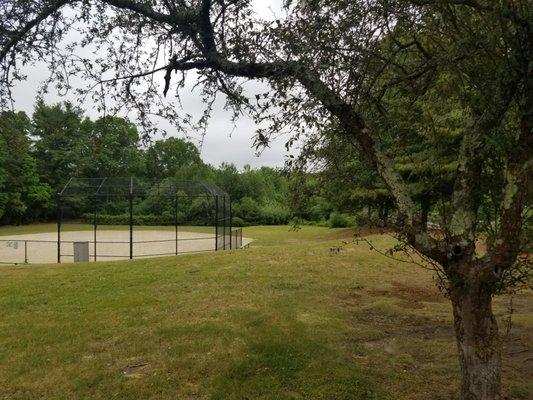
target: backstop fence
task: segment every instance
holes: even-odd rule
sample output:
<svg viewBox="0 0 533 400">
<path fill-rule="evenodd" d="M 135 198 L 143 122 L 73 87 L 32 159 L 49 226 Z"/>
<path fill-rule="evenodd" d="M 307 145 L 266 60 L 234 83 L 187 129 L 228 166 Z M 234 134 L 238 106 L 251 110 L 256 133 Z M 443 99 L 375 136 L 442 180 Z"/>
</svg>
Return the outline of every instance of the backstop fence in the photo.
<svg viewBox="0 0 533 400">
<path fill-rule="evenodd" d="M 6 237 L 0 237 L 0 263 L 42 263 L 80 261 L 100 261 L 118 259 L 128 259 L 162 256 L 204 251 L 216 251 L 243 247 L 242 228 L 234 229 L 231 225 L 231 200 L 229 195 L 216 185 L 203 181 L 196 182 L 168 179 L 162 182 L 152 182 L 130 177 L 126 178 L 72 178 L 58 194 L 57 219 L 57 229 L 55 233 L 47 233 Z M 75 255 L 75 248 L 86 250 Z"/>
<path fill-rule="evenodd" d="M 0 264 L 27 264 L 48 263 L 65 262 L 75 262 L 74 248 L 77 243 L 86 243 L 88 250 L 88 261 L 106 261 L 119 259 L 138 258 L 146 258 L 207 251 L 215 251 L 227 249 L 239 249 L 243 247 L 242 228 L 235 228 L 222 235 L 211 235 L 196 237 L 185 237 L 179 236 L 168 239 L 134 240 L 130 243 L 129 239 L 119 240 L 111 240 L 99 239 L 102 233 L 109 235 L 116 235 L 117 231 L 109 230 L 97 232 L 96 239 L 89 240 L 88 236 L 95 232 L 86 231 L 86 238 L 81 237 L 76 240 L 58 240 L 18 239 L 14 237 L 7 239 L 0 239 Z M 216 248 L 215 241 L 222 247 Z M 132 251 L 130 258 L 130 248 Z"/>
</svg>

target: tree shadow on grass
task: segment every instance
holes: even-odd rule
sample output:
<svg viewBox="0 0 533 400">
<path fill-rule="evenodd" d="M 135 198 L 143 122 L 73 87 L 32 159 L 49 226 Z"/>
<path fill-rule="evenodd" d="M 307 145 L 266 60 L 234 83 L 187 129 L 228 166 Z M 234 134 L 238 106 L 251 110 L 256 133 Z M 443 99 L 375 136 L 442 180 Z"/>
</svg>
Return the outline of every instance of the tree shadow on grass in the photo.
<svg viewBox="0 0 533 400">
<path fill-rule="evenodd" d="M 373 400 L 386 399 L 383 393 L 369 377 L 367 372 L 357 366 L 354 361 L 344 359 L 334 350 L 309 337 L 292 335 L 277 337 L 270 336 L 253 342 L 245 349 L 243 358 L 234 362 L 220 375 L 213 382 L 211 396 L 212 400 L 233 399 L 306 399 Z"/>
</svg>

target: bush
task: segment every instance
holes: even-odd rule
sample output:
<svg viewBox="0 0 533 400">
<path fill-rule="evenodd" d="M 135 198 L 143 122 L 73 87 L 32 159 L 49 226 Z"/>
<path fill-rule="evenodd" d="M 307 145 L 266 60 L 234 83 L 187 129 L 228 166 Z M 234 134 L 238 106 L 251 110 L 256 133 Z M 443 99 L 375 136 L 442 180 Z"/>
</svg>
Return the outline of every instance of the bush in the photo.
<svg viewBox="0 0 533 400">
<path fill-rule="evenodd" d="M 313 196 L 309 201 L 307 209 L 307 218 L 312 221 L 319 221 L 328 217 L 328 216 L 332 210 L 332 206 L 327 200 L 322 197 L 318 196 Z"/>
<path fill-rule="evenodd" d="M 320 227 L 329 227 L 329 220 L 327 220 L 323 218 L 322 220 L 316 221 L 312 220 L 312 221 L 305 220 L 301 222 L 301 225 L 315 226 Z"/>
<path fill-rule="evenodd" d="M 330 214 L 329 222 L 329 226 L 332 228 L 337 228 L 350 227 L 355 226 L 355 222 L 354 218 L 346 214 L 343 214 L 338 212 L 334 212 Z"/>
<path fill-rule="evenodd" d="M 283 225 L 288 223 L 290 218 L 290 213 L 289 209 L 284 206 L 280 204 L 271 203 L 265 205 L 260 208 L 259 213 L 259 223 L 265 225 Z"/>
<path fill-rule="evenodd" d="M 165 210 L 162 215 L 144 214 L 133 214 L 133 225 L 144 225 L 148 226 L 157 225 L 175 225 L 175 218 L 173 214 Z M 119 214 L 115 215 L 107 214 L 97 214 L 97 225 L 129 225 L 130 221 L 129 214 Z M 91 213 L 87 213 L 82 216 L 82 223 L 93 224 L 94 220 L 94 215 Z M 178 220 L 183 221 L 185 216 L 181 213 L 178 213 Z"/>
<path fill-rule="evenodd" d="M 259 206 L 257 202 L 253 198 L 249 197 L 243 197 L 240 202 L 235 205 L 233 209 L 235 216 L 240 218 L 247 224 L 252 224 L 250 225 L 258 224 L 260 220 L 260 215 Z"/>
<path fill-rule="evenodd" d="M 240 218 L 238 217 L 233 217 L 231 221 L 232 221 L 232 227 L 241 227 L 245 226 L 245 222 Z"/>
<path fill-rule="evenodd" d="M 210 198 L 203 197 L 199 197 L 192 200 L 191 206 L 189 210 L 188 221 L 197 225 L 211 225 L 214 223 L 215 213 L 214 205 Z"/>
</svg>

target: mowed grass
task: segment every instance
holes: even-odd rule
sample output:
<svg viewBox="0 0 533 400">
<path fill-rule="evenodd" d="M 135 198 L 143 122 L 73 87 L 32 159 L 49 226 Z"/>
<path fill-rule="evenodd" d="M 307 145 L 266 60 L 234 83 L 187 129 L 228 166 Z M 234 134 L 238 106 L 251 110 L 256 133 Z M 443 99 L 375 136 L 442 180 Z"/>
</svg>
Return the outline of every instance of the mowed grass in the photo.
<svg viewBox="0 0 533 400">
<path fill-rule="evenodd" d="M 121 262 L 52 265 L 0 266 L 0 399 L 409 399 L 452 399 L 458 386 L 458 371 L 449 302 L 434 288 L 431 273 L 414 266 L 389 260 L 361 244 L 348 244 L 339 252 L 333 250 L 352 235 L 350 231 L 311 227 L 292 232 L 288 227 L 252 227 L 244 229 L 244 235 L 256 239 L 250 249 Z M 533 296 L 530 290 L 515 296 L 512 329 L 504 338 L 504 368 L 506 391 L 512 398 L 531 399 L 533 358 L 530 347 L 533 342 Z M 495 308 L 504 335 L 508 297 L 497 298 Z M 371 237 L 378 247 L 389 248 L 394 240 L 386 235 Z"/>
</svg>

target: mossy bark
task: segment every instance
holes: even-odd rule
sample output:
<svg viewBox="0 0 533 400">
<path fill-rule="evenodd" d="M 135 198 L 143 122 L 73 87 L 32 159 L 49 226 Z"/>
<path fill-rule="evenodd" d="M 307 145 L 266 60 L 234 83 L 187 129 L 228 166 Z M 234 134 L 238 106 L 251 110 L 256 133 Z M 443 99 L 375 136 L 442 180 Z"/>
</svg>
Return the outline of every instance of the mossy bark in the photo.
<svg viewBox="0 0 533 400">
<path fill-rule="evenodd" d="M 422 229 L 427 229 L 428 217 L 430 209 L 430 205 L 431 207 L 429 196 L 423 196 L 420 201 L 421 211 L 421 217 L 420 217 Z"/>
<path fill-rule="evenodd" d="M 501 345 L 497 322 L 492 311 L 492 297 L 490 292 L 479 288 L 452 288 L 450 293 L 453 306 L 454 323 L 462 375 L 460 394 L 460 400 L 501 400 Z"/>
</svg>

